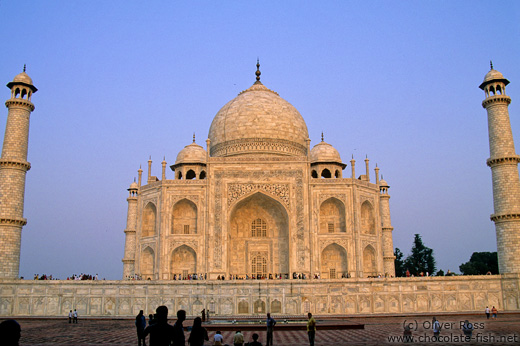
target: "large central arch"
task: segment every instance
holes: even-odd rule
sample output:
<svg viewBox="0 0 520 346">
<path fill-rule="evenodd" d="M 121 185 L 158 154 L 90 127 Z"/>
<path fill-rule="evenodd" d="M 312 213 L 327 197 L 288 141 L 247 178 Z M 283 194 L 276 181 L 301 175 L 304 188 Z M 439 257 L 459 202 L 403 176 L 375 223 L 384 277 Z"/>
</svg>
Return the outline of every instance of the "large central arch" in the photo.
<svg viewBox="0 0 520 346">
<path fill-rule="evenodd" d="M 236 204 L 231 211 L 229 219 L 228 248 L 228 269 L 230 274 L 242 276 L 249 275 L 264 275 L 279 273 L 289 273 L 289 220 L 287 212 L 280 202 L 260 192 L 257 192 L 243 199 Z"/>
</svg>

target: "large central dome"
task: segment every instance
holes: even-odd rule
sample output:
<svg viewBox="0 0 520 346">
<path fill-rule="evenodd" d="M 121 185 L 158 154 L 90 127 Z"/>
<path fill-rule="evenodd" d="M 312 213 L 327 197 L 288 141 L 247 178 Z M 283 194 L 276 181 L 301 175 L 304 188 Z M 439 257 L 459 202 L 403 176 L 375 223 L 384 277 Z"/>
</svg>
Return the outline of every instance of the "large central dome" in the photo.
<svg viewBox="0 0 520 346">
<path fill-rule="evenodd" d="M 250 88 L 242 92 L 235 98 L 222 107 L 213 120 L 209 131 L 210 151 L 210 156 L 226 156 L 260 154 L 279 155 L 302 156 L 307 155 L 307 147 L 308 131 L 304 120 L 300 113 L 290 103 L 283 99 L 275 92 L 269 89 L 258 80 Z"/>
</svg>

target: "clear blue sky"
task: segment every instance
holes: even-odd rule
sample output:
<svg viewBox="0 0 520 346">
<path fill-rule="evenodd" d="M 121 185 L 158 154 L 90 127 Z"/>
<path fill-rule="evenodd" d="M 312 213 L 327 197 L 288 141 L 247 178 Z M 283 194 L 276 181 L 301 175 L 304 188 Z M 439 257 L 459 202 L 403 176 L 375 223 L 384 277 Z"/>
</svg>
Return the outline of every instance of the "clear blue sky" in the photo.
<svg viewBox="0 0 520 346">
<path fill-rule="evenodd" d="M 439 269 L 455 271 L 475 251 L 496 251 L 495 227 L 488 217 L 493 211 L 490 169 L 484 164 L 489 155 L 486 112 L 480 105 L 485 95 L 478 87 L 489 68 L 489 59 L 511 82 L 506 91 L 513 101 L 509 108 L 518 153 L 520 149 L 520 2 L 516 1 L 303 1 L 47 1 L 0 1 L 0 28 L 3 38 L 0 60 L 0 81 L 6 85 L 25 65 L 39 91 L 32 97 L 36 108 L 31 117 L 29 156 L 32 168 L 27 175 L 25 214 L 29 224 L 23 228 L 20 276 L 46 273 L 63 278 L 74 273 L 96 273 L 108 279 L 121 279 L 128 188 L 141 164 L 145 169 L 149 155 L 154 160 L 152 174 L 160 177 L 162 156 L 172 165 L 179 150 L 191 142 L 193 132 L 203 147 L 213 116 L 226 103 L 253 83 L 256 60 L 260 56 L 263 83 L 294 105 L 306 120 L 313 146 L 324 131 L 326 141 L 337 148 L 347 166 L 345 176 L 350 176 L 350 157 L 354 155 L 360 175 L 366 154 L 371 161 L 371 171 L 377 163 L 390 186 L 394 246 L 409 254 L 415 232 L 421 234 L 426 245 L 434 249 Z M 2 135 L 7 113 L 5 108 L 0 118 Z M 6 101 L 11 95 L 6 87 L 1 94 Z"/>
</svg>

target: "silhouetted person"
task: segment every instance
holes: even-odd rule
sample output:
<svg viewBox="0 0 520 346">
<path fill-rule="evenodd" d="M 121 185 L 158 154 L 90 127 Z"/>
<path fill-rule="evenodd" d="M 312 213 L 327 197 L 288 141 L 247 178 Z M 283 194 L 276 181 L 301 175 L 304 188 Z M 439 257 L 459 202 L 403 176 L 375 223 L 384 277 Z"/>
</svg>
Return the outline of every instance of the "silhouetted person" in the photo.
<svg viewBox="0 0 520 346">
<path fill-rule="evenodd" d="M 138 346 L 142 346 L 140 345 L 146 346 L 145 338 L 144 334 L 144 330 L 146 327 L 146 318 L 143 313 L 143 310 L 140 310 L 139 314 L 136 317 L 135 325 L 136 325 L 138 340 Z"/>
<path fill-rule="evenodd" d="M 73 323 L 77 323 L 76 324 L 78 323 L 78 314 L 76 309 L 74 309 L 73 314 Z"/>
<path fill-rule="evenodd" d="M 259 342 L 258 341 L 259 335 L 255 333 L 251 335 L 253 336 L 252 337 L 253 341 L 249 343 L 249 346 L 261 346 L 263 345 Z"/>
<path fill-rule="evenodd" d="M 316 322 L 311 313 L 309 311 L 308 316 L 307 329 L 310 346 L 314 346 L 315 337 L 316 327 Z"/>
<path fill-rule="evenodd" d="M 204 341 L 209 341 L 209 339 L 207 331 L 203 326 L 202 328 L 202 321 L 200 317 L 196 317 L 193 322 L 192 330 L 189 337 L 188 342 L 189 346 L 204 346 Z"/>
<path fill-rule="evenodd" d="M 178 310 L 177 313 L 177 320 L 174 325 L 173 328 L 173 333 L 172 346 L 185 346 L 185 342 L 184 329 L 182 324 L 183 322 L 186 318 L 186 314 L 185 310 Z"/>
<path fill-rule="evenodd" d="M 10 319 L 11 320 L 6 320 L 0 323 L 0 341 L 3 346 L 19 346 L 19 340 L 21 336 L 21 328 L 17 321 Z"/>
<path fill-rule="evenodd" d="M 201 312 L 202 316 L 202 322 L 205 322 L 206 315 L 206 311 L 204 308 Z"/>
<path fill-rule="evenodd" d="M 144 331 L 144 337 L 150 334 L 149 342 L 150 346 L 170 346 L 173 340 L 174 332 L 174 327 L 167 323 L 168 309 L 166 306 L 159 306 L 156 310 L 156 318 L 154 319 L 155 323 L 147 327 Z"/>
<path fill-rule="evenodd" d="M 149 314 L 149 318 L 148 323 L 149 326 L 154 324 L 155 322 L 153 314 Z"/>
<path fill-rule="evenodd" d="M 274 327 L 276 323 L 276 321 L 271 317 L 270 313 L 267 313 L 267 317 L 266 324 L 267 328 L 266 345 L 268 346 L 272 346 L 273 344 L 273 335 Z"/>
<path fill-rule="evenodd" d="M 69 324 L 72 323 L 73 313 L 72 315 L 72 311 L 71 309 L 68 315 L 68 318 Z"/>
</svg>

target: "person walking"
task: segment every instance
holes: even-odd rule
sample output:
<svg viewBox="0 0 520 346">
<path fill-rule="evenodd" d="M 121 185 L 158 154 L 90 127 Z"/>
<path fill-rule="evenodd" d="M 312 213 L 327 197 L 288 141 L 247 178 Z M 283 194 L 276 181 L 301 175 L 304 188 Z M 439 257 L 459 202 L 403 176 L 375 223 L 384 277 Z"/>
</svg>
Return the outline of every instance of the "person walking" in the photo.
<svg viewBox="0 0 520 346">
<path fill-rule="evenodd" d="M 72 323 L 73 315 L 72 311 L 71 309 L 68 315 L 68 318 L 69 324 Z"/>
<path fill-rule="evenodd" d="M 485 313 L 488 320 L 490 317 L 490 310 L 488 306 L 486 306 L 485 311 Z"/>
<path fill-rule="evenodd" d="M 76 324 L 78 323 L 78 314 L 76 309 L 74 309 L 73 314 L 73 323 L 77 323 Z"/>
<path fill-rule="evenodd" d="M 146 346 L 146 344 L 144 334 L 144 330 L 146 327 L 146 318 L 143 313 L 144 313 L 142 309 L 136 317 L 135 323 L 137 331 L 138 341 L 138 346 Z"/>
<path fill-rule="evenodd" d="M 193 322 L 192 330 L 188 339 L 188 344 L 191 346 L 204 346 L 204 341 L 209 341 L 209 339 L 207 331 L 203 326 L 202 328 L 202 320 L 200 317 L 196 317 Z"/>
<path fill-rule="evenodd" d="M 266 323 L 267 329 L 266 342 L 266 346 L 272 346 L 273 344 L 273 338 L 274 326 L 276 325 L 276 321 L 271 317 L 270 313 L 267 313 L 267 318 Z"/>
<path fill-rule="evenodd" d="M 491 310 L 492 315 L 492 319 L 496 319 L 497 317 L 498 311 L 495 307 L 494 305 Z"/>
<path fill-rule="evenodd" d="M 168 312 L 168 308 L 165 306 L 159 306 L 156 310 L 156 315 L 153 324 L 148 326 L 144 331 L 144 338 L 150 333 L 149 346 L 170 346 L 173 339 L 174 331 L 174 327 L 167 323 Z"/>
<path fill-rule="evenodd" d="M 307 329 L 310 346 L 314 346 L 315 337 L 316 327 L 316 322 L 314 318 L 310 312 L 309 311 L 308 316 Z"/>
</svg>

